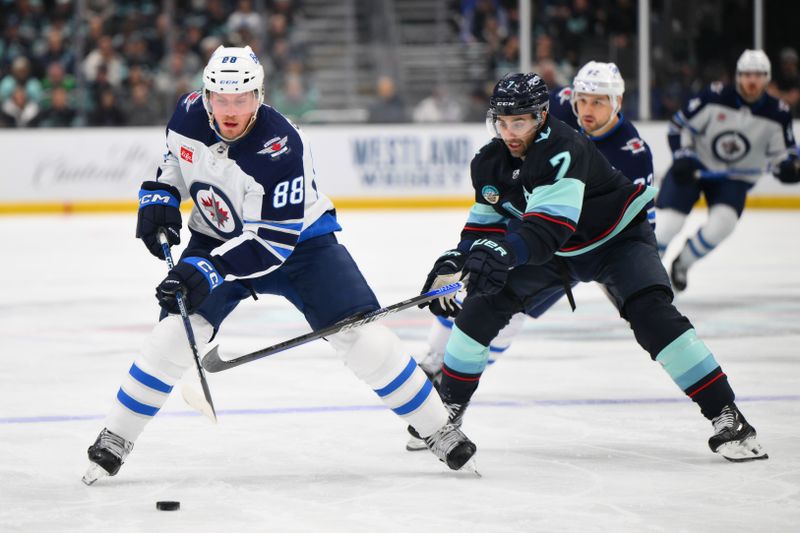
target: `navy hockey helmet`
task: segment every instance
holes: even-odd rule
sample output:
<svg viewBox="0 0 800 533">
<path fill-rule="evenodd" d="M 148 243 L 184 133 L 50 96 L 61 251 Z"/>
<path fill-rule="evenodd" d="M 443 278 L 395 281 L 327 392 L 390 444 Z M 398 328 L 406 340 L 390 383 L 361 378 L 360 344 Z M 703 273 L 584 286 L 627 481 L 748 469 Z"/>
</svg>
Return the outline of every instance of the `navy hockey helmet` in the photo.
<svg viewBox="0 0 800 533">
<path fill-rule="evenodd" d="M 505 76 L 495 85 L 490 100 L 490 111 L 495 115 L 508 115 L 533 114 L 534 118 L 541 119 L 542 112 L 549 111 L 549 93 L 547 85 L 541 77 L 534 73 L 510 73 Z"/>
<path fill-rule="evenodd" d="M 487 114 L 487 126 L 491 134 L 499 135 L 494 125 L 498 116 L 532 114 L 537 128 L 542 123 L 549 108 L 549 90 L 543 79 L 535 73 L 509 73 L 500 80 L 495 86 L 489 101 L 489 110 Z"/>
</svg>

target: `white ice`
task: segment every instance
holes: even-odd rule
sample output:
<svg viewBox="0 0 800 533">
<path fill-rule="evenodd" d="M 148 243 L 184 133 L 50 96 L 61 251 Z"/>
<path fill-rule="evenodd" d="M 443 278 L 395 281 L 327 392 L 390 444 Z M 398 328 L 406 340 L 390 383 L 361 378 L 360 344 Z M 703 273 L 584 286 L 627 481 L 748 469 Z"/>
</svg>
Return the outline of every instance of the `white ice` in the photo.
<svg viewBox="0 0 800 533">
<path fill-rule="evenodd" d="M 576 290 L 578 309 L 573 315 L 564 300 L 539 321 L 530 321 L 506 355 L 487 371 L 466 418 L 465 429 L 478 446 L 477 462 L 483 478 L 448 470 L 428 452 L 405 452 L 406 429 L 321 341 L 209 377 L 220 420 L 216 427 L 190 410 L 176 393 L 146 430 L 119 475 L 86 488 L 79 480 L 87 465 L 86 448 L 93 442 L 125 372 L 157 317 L 153 288 L 166 271 L 134 237 L 134 215 L 0 217 L 4 253 L 0 262 L 0 522 L 1 532 L 104 531 L 179 531 L 514 532 L 525 531 L 798 532 L 800 508 L 800 211 L 748 211 L 732 238 L 690 272 L 689 289 L 676 300 L 729 375 L 742 411 L 757 429 L 770 460 L 743 464 L 729 463 L 706 448 L 711 426 L 634 340 L 629 329 L 594 285 Z M 341 211 L 342 236 L 384 305 L 416 295 L 435 256 L 455 244 L 465 211 Z M 266 297 L 241 304 L 218 337 L 225 354 L 242 354 L 308 331 L 300 315 L 280 299 Z M 412 309 L 385 320 L 416 354 L 422 349 L 430 321 L 427 311 Z M 157 500 L 180 500 L 179 512 L 156 511 Z"/>
</svg>

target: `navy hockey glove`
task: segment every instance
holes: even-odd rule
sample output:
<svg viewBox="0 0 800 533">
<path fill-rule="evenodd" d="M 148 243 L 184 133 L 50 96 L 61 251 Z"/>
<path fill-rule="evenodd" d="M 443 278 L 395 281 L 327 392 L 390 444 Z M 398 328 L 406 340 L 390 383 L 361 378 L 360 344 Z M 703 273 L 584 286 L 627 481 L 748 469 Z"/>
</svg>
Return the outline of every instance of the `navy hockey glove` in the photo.
<svg viewBox="0 0 800 533">
<path fill-rule="evenodd" d="M 704 166 L 700 162 L 693 154 L 686 153 L 685 155 L 679 155 L 680 151 L 676 153 L 676 157 L 673 162 L 670 172 L 676 183 L 683 184 L 688 184 L 696 182 L 696 172 L 699 170 L 704 170 Z"/>
<path fill-rule="evenodd" d="M 464 253 L 456 249 L 445 251 L 437 260 L 427 277 L 421 293 L 437 289 L 460 280 L 463 266 L 466 258 Z M 444 317 L 456 317 L 461 309 L 460 303 L 456 299 L 455 292 L 419 305 L 420 309 L 427 306 L 434 315 Z"/>
<path fill-rule="evenodd" d="M 468 293 L 477 292 L 491 294 L 500 292 L 507 282 L 510 269 L 515 263 L 514 253 L 511 247 L 503 241 L 496 242 L 489 239 L 477 239 L 472 245 L 464 267 L 465 274 L 469 276 L 468 283 Z"/>
<path fill-rule="evenodd" d="M 782 183 L 796 183 L 800 182 L 800 158 L 793 155 L 780 163 L 774 174 Z"/>
<path fill-rule="evenodd" d="M 224 282 L 224 275 L 211 256 L 190 256 L 182 259 L 169 272 L 166 278 L 156 287 L 156 296 L 160 306 L 170 313 L 175 314 L 179 313 L 176 294 L 179 290 L 182 294 L 188 313 L 191 313 L 197 309 L 211 292 Z"/>
<path fill-rule="evenodd" d="M 139 194 L 139 206 L 136 231 L 136 237 L 141 239 L 152 254 L 160 259 L 164 260 L 164 253 L 158 238 L 158 232 L 163 229 L 170 246 L 180 244 L 180 230 L 182 226 L 182 220 L 179 208 L 180 202 L 180 193 L 176 188 L 167 184 L 151 181 L 147 181 L 142 184 Z"/>
</svg>

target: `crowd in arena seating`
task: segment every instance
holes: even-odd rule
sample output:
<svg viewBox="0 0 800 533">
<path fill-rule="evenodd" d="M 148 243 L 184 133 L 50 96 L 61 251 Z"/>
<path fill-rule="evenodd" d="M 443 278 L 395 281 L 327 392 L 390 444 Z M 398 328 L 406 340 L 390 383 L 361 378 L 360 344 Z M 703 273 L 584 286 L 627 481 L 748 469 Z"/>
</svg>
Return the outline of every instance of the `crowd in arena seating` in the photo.
<svg viewBox="0 0 800 533">
<path fill-rule="evenodd" d="M 0 0 L 0 127 L 139 126 L 165 124 L 179 95 L 199 87 L 202 67 L 218 45 L 241 46 L 249 44 L 264 63 L 268 81 L 267 101 L 297 121 L 316 106 L 318 95 L 308 81 L 306 44 L 298 22 L 305 15 L 301 0 L 85 0 L 86 17 L 76 16 L 76 0 Z M 637 118 L 636 55 L 636 0 L 544 0 L 534 2 L 533 70 L 541 74 L 553 89 L 568 84 L 578 68 L 590 58 L 616 62 L 629 83 L 624 109 L 631 118 Z M 453 21 L 462 42 L 486 44 L 486 82 L 458 101 L 443 87 L 432 87 L 430 97 L 399 113 L 399 106 L 409 106 L 388 79 L 377 83 L 374 103 L 366 102 L 371 121 L 422 120 L 480 120 L 490 86 L 502 75 L 518 68 L 520 51 L 518 0 L 449 0 Z M 650 89 L 653 118 L 667 119 L 694 92 L 713 79 L 730 80 L 733 60 L 725 54 L 738 55 L 748 44 L 748 33 L 710 28 L 681 28 L 678 13 L 673 20 L 654 20 L 652 59 L 655 75 Z M 800 115 L 800 80 L 797 50 L 785 47 L 773 59 L 773 79 L 769 91 L 789 102 L 796 117 Z M 392 109 L 381 109 L 387 100 Z"/>
</svg>

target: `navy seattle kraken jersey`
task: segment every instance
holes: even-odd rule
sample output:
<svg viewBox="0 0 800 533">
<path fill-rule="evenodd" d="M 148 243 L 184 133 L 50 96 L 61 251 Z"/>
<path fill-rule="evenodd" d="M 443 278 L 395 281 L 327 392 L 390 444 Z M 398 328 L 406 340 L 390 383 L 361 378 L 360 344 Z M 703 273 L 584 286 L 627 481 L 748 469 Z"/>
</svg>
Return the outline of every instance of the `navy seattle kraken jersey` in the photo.
<svg viewBox="0 0 800 533">
<path fill-rule="evenodd" d="M 331 201 L 317 190 L 309 147 L 301 132 L 280 113 L 265 104 L 259 108 L 252 129 L 242 139 L 229 143 L 221 140 L 212 129 L 199 92 L 193 92 L 182 97 L 167 127 L 167 151 L 157 173 L 157 181 L 167 183 L 178 189 L 182 199 L 191 199 L 194 204 L 188 225 L 192 231 L 217 239 L 221 244 L 211 252 L 222 264 L 228 280 L 262 276 L 280 267 L 299 241 L 341 229 L 336 221 Z"/>
<path fill-rule="evenodd" d="M 612 129 L 600 136 L 587 136 L 613 166 L 634 183 L 641 183 L 649 186 L 653 186 L 654 174 L 652 153 L 649 146 L 641 137 L 634 125 L 625 119 L 623 114 L 618 113 L 619 120 Z M 571 96 L 572 88 L 568 86 L 551 93 L 550 106 L 550 113 L 575 129 L 584 133 L 578 123 L 571 105 Z M 648 221 L 655 226 L 655 207 L 652 201 L 648 206 Z"/>
<path fill-rule="evenodd" d="M 667 139 L 673 152 L 691 151 L 707 169 L 715 171 L 729 171 L 731 179 L 755 183 L 762 175 L 751 171 L 766 169 L 768 163 L 783 159 L 795 145 L 790 113 L 787 104 L 765 93 L 754 103 L 747 103 L 740 97 L 734 85 L 725 85 L 719 82 L 715 82 L 687 102 L 672 118 Z M 738 176 L 734 171 L 739 169 L 749 171 Z"/>
<path fill-rule="evenodd" d="M 501 139 L 493 139 L 478 152 L 471 163 L 471 175 L 476 197 L 458 247 L 463 249 L 476 238 L 503 235 L 520 257 L 527 257 L 527 264 L 543 264 L 555 255 L 572 256 L 587 252 L 603 244 L 624 229 L 655 196 L 655 189 L 642 183 L 634 184 L 607 161 L 591 141 L 558 119 L 549 115 L 541 130 L 529 147 L 524 160 L 513 157 Z"/>
</svg>

